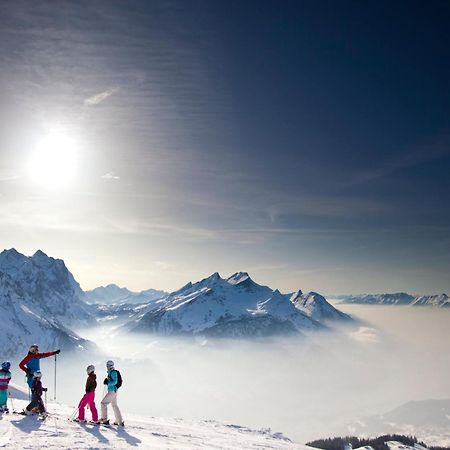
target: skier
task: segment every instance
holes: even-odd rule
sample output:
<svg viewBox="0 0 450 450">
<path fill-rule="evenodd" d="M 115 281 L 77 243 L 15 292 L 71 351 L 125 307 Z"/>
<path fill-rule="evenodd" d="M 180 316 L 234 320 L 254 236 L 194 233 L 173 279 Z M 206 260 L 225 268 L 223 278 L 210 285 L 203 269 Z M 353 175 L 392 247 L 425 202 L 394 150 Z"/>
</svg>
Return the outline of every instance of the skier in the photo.
<svg viewBox="0 0 450 450">
<path fill-rule="evenodd" d="M 4 412 L 8 413 L 9 411 L 7 406 L 8 392 L 8 387 L 11 377 L 10 367 L 11 365 L 9 361 L 6 361 L 1 364 L 0 375 L 0 413 Z"/>
<path fill-rule="evenodd" d="M 27 383 L 30 389 L 31 389 L 33 382 L 33 376 L 34 372 L 40 371 L 40 359 L 52 356 L 60 353 L 59 349 L 53 352 L 39 353 L 39 349 L 37 344 L 31 345 L 28 353 L 26 357 L 19 363 L 19 367 L 26 373 Z"/>
<path fill-rule="evenodd" d="M 88 375 L 85 389 L 86 393 L 85 394 L 80 401 L 78 407 L 79 414 L 77 418 L 73 421 L 85 423 L 85 406 L 88 405 L 92 415 L 92 423 L 96 424 L 100 423 L 98 419 L 98 414 L 95 403 L 95 390 L 97 386 L 96 376 L 95 372 L 95 368 L 93 365 L 89 365 L 86 370 Z"/>
<path fill-rule="evenodd" d="M 115 420 L 114 425 L 124 426 L 123 419 L 119 408 L 117 404 L 117 391 L 121 384 L 121 378 L 118 371 L 114 367 L 114 362 L 110 360 L 106 362 L 107 372 L 107 376 L 102 384 L 107 385 L 107 393 L 104 397 L 101 402 L 101 416 L 100 423 L 107 425 L 109 425 L 109 421 L 107 417 L 107 405 L 111 403 L 115 416 Z"/>
<path fill-rule="evenodd" d="M 32 399 L 29 405 L 19 414 L 25 415 L 29 415 L 38 412 L 40 413 L 42 418 L 46 418 L 46 410 L 44 404 L 42 400 L 42 393 L 47 392 L 47 388 L 43 388 L 41 380 L 42 374 L 39 370 L 33 373 L 33 381 L 31 389 L 32 395 Z"/>
</svg>

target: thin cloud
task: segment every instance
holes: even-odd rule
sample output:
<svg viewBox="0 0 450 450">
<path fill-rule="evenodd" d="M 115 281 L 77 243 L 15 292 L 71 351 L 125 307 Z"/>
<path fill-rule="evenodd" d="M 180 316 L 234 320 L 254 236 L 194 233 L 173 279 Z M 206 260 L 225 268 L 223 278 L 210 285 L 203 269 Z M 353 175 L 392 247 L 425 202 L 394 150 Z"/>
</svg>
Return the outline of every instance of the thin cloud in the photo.
<svg viewBox="0 0 450 450">
<path fill-rule="evenodd" d="M 119 180 L 120 178 L 121 177 L 113 172 L 109 172 L 101 176 L 101 178 L 111 180 Z"/>
<path fill-rule="evenodd" d="M 356 331 L 349 334 L 352 339 L 358 342 L 365 344 L 372 344 L 380 342 L 379 332 L 375 328 L 367 327 L 362 326 Z"/>
<path fill-rule="evenodd" d="M 84 104 L 87 106 L 92 106 L 100 104 L 102 102 L 108 98 L 112 95 L 117 92 L 118 88 L 113 88 L 97 94 L 84 100 Z"/>
<path fill-rule="evenodd" d="M 18 179 L 19 177 L 15 175 L 0 175 L 0 182 L 13 181 Z"/>
<path fill-rule="evenodd" d="M 392 175 L 396 172 L 402 170 L 412 168 L 427 162 L 434 161 L 446 156 L 450 153 L 450 132 L 447 130 L 437 137 L 435 141 L 427 144 L 417 145 L 403 153 L 393 156 L 377 167 L 362 171 L 354 176 L 349 178 L 344 184 L 344 186 L 352 186 L 374 181 L 378 179 L 387 177 Z"/>
</svg>

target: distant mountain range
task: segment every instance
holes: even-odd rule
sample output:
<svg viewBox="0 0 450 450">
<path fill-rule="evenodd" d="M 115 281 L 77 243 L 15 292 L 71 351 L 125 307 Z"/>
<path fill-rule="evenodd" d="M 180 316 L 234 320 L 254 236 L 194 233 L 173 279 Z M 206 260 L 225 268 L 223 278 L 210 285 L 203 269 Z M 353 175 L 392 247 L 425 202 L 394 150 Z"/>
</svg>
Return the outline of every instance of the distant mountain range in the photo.
<svg viewBox="0 0 450 450">
<path fill-rule="evenodd" d="M 343 303 L 350 304 L 392 305 L 428 306 L 439 307 L 450 307 L 450 298 L 445 293 L 438 295 L 430 295 L 414 296 L 407 293 L 386 293 L 384 294 L 373 294 L 351 295 L 343 295 L 335 297 Z"/>
<path fill-rule="evenodd" d="M 368 436 L 373 436 L 382 433 L 398 433 L 414 435 L 428 444 L 438 446 L 450 446 L 450 399 L 443 399 L 439 400 L 429 399 L 431 400 L 410 401 L 386 413 L 357 420 L 349 426 L 348 431 L 353 434 Z"/>
<path fill-rule="evenodd" d="M 85 291 L 85 299 L 88 303 L 107 304 L 127 303 L 128 304 L 140 304 L 156 300 L 168 295 L 168 293 L 164 291 L 152 289 L 136 292 L 131 291 L 126 288 L 122 288 L 114 284 L 108 284 L 110 285 L 98 287 L 92 290 Z"/>
</svg>

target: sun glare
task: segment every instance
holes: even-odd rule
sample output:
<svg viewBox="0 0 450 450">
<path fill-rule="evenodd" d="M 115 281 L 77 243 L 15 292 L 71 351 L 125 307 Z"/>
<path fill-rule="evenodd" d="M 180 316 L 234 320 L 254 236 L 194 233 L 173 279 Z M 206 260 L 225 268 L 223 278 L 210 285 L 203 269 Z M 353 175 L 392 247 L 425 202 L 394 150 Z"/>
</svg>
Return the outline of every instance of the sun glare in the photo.
<svg viewBox="0 0 450 450">
<path fill-rule="evenodd" d="M 40 142 L 31 156 L 28 167 L 30 176 L 34 182 L 49 188 L 60 188 L 68 185 L 72 182 L 76 172 L 76 149 L 73 140 L 63 133 L 58 131 L 53 131 Z"/>
</svg>

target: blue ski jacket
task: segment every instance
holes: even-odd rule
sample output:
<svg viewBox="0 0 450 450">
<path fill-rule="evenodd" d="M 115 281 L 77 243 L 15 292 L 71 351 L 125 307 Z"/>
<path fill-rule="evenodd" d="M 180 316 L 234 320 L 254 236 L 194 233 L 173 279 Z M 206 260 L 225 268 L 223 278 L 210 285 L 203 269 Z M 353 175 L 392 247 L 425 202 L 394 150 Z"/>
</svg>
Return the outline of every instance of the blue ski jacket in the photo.
<svg viewBox="0 0 450 450">
<path fill-rule="evenodd" d="M 107 388 L 108 392 L 117 392 L 117 388 L 116 386 L 118 379 L 117 373 L 116 369 L 112 369 L 108 371 L 108 378 L 107 376 L 108 381 Z"/>
</svg>

